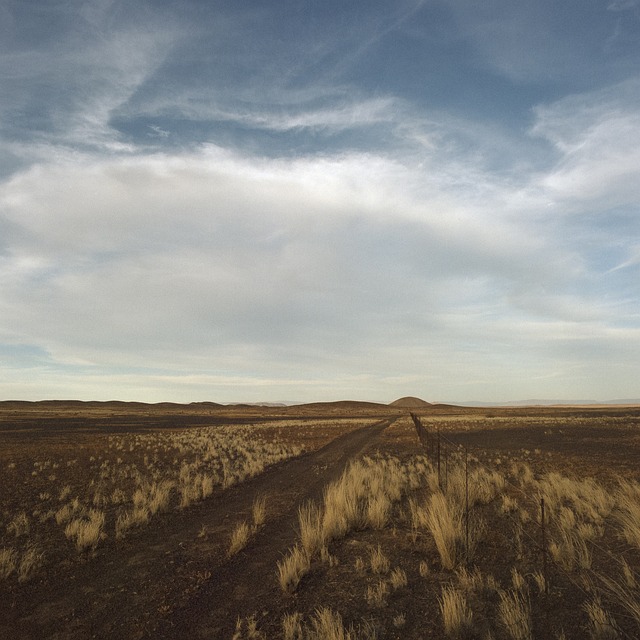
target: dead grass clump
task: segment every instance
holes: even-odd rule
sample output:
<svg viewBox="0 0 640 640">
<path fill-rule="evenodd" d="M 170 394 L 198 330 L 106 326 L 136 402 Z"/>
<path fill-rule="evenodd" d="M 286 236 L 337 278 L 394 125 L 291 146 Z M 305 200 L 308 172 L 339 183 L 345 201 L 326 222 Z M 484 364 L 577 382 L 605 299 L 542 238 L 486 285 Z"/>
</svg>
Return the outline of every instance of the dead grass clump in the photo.
<svg viewBox="0 0 640 640">
<path fill-rule="evenodd" d="M 267 511 L 266 506 L 266 496 L 262 495 L 255 498 L 252 507 L 252 518 L 254 530 L 258 530 L 265 524 Z"/>
<path fill-rule="evenodd" d="M 406 623 L 406 618 L 405 614 L 401 613 L 399 614 L 393 618 L 392 622 L 394 627 L 397 628 L 402 628 Z"/>
<path fill-rule="evenodd" d="M 631 545 L 640 550 L 640 484 L 631 482 L 621 482 L 620 486 L 616 494 L 616 506 L 615 517 L 621 528 L 621 536 Z"/>
<path fill-rule="evenodd" d="M 397 567 L 391 572 L 390 579 L 390 584 L 394 590 L 407 586 L 408 582 L 407 576 L 405 571 L 401 567 Z"/>
<path fill-rule="evenodd" d="M 501 498 L 501 511 L 506 514 L 516 511 L 519 507 L 518 501 L 510 496 L 504 494 Z"/>
<path fill-rule="evenodd" d="M 619 636 L 616 626 L 614 621 L 607 611 L 604 610 L 600 601 L 596 599 L 585 604 L 584 608 L 587 614 L 589 622 L 589 633 L 592 640 L 616 640 Z"/>
<path fill-rule="evenodd" d="M 255 616 L 251 616 L 245 620 L 239 618 L 236 623 L 236 628 L 231 640 L 266 640 L 266 636 L 259 630 Z"/>
<path fill-rule="evenodd" d="M 444 494 L 438 492 L 431 496 L 425 516 L 425 522 L 433 537 L 443 567 L 448 570 L 455 568 L 458 552 L 458 547 L 461 542 L 463 530 L 462 512 L 455 508 L 446 498 Z"/>
<path fill-rule="evenodd" d="M 382 493 L 377 493 L 379 494 L 372 495 L 367 502 L 365 516 L 367 523 L 372 529 L 383 529 L 388 522 L 391 514 L 392 503 L 386 494 Z"/>
<path fill-rule="evenodd" d="M 17 537 L 26 536 L 29 534 L 30 528 L 30 523 L 29 518 L 25 511 L 19 513 L 11 520 L 7 526 L 7 532 L 11 534 L 12 533 Z"/>
<path fill-rule="evenodd" d="M 103 531 L 105 520 L 105 513 L 98 510 L 92 509 L 88 511 L 88 516 L 75 519 L 70 521 L 65 528 L 65 536 L 70 539 L 75 539 L 76 546 L 79 551 L 83 551 L 96 548 L 101 539 L 106 537 Z"/>
<path fill-rule="evenodd" d="M 301 545 L 310 559 L 323 547 L 325 539 L 323 521 L 323 516 L 320 508 L 312 502 L 307 502 L 299 508 L 298 515 Z"/>
<path fill-rule="evenodd" d="M 389 592 L 388 584 L 383 580 L 379 580 L 376 584 L 367 586 L 366 599 L 368 604 L 373 607 L 380 608 L 386 606 L 386 597 Z"/>
<path fill-rule="evenodd" d="M 390 566 L 390 562 L 388 558 L 382 550 L 380 544 L 376 548 L 372 549 L 370 557 L 370 566 L 373 573 L 378 574 L 386 574 L 389 570 Z"/>
<path fill-rule="evenodd" d="M 336 567 L 339 563 L 339 559 L 335 556 L 330 553 L 329 549 L 326 545 L 321 548 L 320 553 L 320 558 L 321 562 L 330 566 L 331 567 Z"/>
<path fill-rule="evenodd" d="M 592 562 L 592 555 L 586 539 L 580 535 L 580 531 L 572 528 L 568 529 L 562 528 L 559 532 L 556 538 L 549 545 L 549 550 L 555 562 L 562 566 L 565 570 L 569 571 L 573 570 L 576 566 L 582 569 L 590 569 Z"/>
<path fill-rule="evenodd" d="M 635 573 L 624 558 L 621 558 L 621 568 L 625 584 L 630 589 L 635 589 L 637 586 L 637 582 Z"/>
<path fill-rule="evenodd" d="M 118 517 L 115 524 L 115 533 L 116 539 L 121 539 L 128 535 L 130 530 L 147 524 L 150 519 L 150 514 L 147 508 L 145 507 L 133 508 L 132 510 L 121 513 Z"/>
<path fill-rule="evenodd" d="M 455 571 L 459 587 L 466 592 L 478 592 L 482 590 L 484 586 L 484 579 L 480 570 L 477 566 L 470 572 L 464 567 L 458 567 Z"/>
<path fill-rule="evenodd" d="M 529 602 L 520 591 L 500 591 L 499 614 L 499 619 L 509 637 L 513 640 L 532 640 L 532 628 Z"/>
<path fill-rule="evenodd" d="M 305 624 L 301 613 L 286 614 L 282 621 L 282 631 L 284 640 L 356 640 L 360 638 L 373 639 L 375 635 L 365 628 L 362 633 L 356 633 L 352 627 L 346 627 L 340 614 L 327 607 L 319 607 L 314 613 L 309 623 Z"/>
<path fill-rule="evenodd" d="M 544 575 L 542 571 L 535 571 L 532 575 L 534 581 L 537 587 L 539 593 L 546 593 L 546 580 Z"/>
<path fill-rule="evenodd" d="M 444 626 L 445 633 L 448 637 L 457 638 L 464 638 L 470 635 L 472 628 L 472 623 L 473 617 L 472 612 L 463 593 L 459 590 L 451 586 L 443 586 L 439 600 L 439 604 Z"/>
<path fill-rule="evenodd" d="M 17 564 L 17 554 L 15 550 L 10 548 L 2 548 L 0 551 L 0 579 L 6 579 L 16 570 Z"/>
<path fill-rule="evenodd" d="M 288 593 L 293 593 L 297 588 L 302 578 L 310 569 L 310 559 L 305 550 L 296 545 L 282 561 L 278 562 L 278 576 L 280 585 L 283 590 Z"/>
<path fill-rule="evenodd" d="M 345 628 L 340 614 L 327 607 L 317 609 L 311 621 L 311 627 L 307 629 L 306 640 L 355 640 L 355 636 L 352 630 Z"/>
<path fill-rule="evenodd" d="M 22 583 L 31 579 L 37 572 L 43 564 L 44 553 L 34 546 L 30 546 L 21 556 L 17 571 L 18 575 L 18 581 Z"/>
<path fill-rule="evenodd" d="M 637 588 L 630 588 L 626 585 L 614 579 L 604 576 L 599 576 L 604 586 L 604 591 L 611 600 L 615 602 L 625 610 L 627 616 L 634 620 L 636 625 L 640 628 L 640 593 Z"/>
<path fill-rule="evenodd" d="M 236 554 L 241 550 L 245 548 L 251 535 L 251 529 L 247 523 L 244 521 L 237 524 L 232 533 L 229 548 L 227 554 L 230 557 Z"/>
<path fill-rule="evenodd" d="M 282 631 L 284 640 L 304 640 L 302 621 L 303 617 L 301 613 L 296 612 L 291 614 L 285 614 L 282 620 Z"/>
<path fill-rule="evenodd" d="M 520 573 L 516 567 L 511 567 L 511 579 L 513 588 L 515 591 L 522 592 L 527 589 L 527 585 L 524 576 Z"/>
</svg>

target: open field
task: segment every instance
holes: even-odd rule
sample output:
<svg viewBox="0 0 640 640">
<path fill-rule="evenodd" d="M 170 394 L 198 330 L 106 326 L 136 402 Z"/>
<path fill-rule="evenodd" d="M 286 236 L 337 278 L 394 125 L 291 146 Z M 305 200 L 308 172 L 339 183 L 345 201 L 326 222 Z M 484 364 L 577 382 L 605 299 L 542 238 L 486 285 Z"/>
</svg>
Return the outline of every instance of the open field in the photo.
<svg viewBox="0 0 640 640">
<path fill-rule="evenodd" d="M 226 407 L 208 402 L 184 406 L 111 403 L 0 403 L 0 636 L 15 638 L 475 638 L 489 640 L 539 638 L 638 638 L 640 630 L 640 407 L 561 407 L 475 409 L 433 405 L 396 406 L 356 403 L 333 403 L 287 407 Z"/>
</svg>

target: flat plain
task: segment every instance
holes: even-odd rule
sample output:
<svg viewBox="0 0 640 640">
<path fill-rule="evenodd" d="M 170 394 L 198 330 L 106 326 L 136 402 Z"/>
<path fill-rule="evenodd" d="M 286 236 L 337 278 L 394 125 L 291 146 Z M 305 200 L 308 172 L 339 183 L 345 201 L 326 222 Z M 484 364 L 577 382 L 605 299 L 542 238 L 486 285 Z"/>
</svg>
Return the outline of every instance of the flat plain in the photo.
<svg viewBox="0 0 640 640">
<path fill-rule="evenodd" d="M 350 402 L 321 403 L 288 407 L 66 402 L 0 402 L 0 636 L 10 638 L 439 638 L 518 639 L 537 638 L 638 638 L 640 629 L 640 407 L 572 407 L 471 408 L 436 405 L 407 399 L 390 405 Z"/>
</svg>

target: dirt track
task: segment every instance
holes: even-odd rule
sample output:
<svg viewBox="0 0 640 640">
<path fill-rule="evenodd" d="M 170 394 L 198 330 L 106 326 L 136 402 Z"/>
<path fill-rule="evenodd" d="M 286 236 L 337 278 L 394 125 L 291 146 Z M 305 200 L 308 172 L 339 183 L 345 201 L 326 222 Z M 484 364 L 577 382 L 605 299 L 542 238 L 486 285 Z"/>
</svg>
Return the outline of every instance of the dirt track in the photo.
<svg viewBox="0 0 640 640">
<path fill-rule="evenodd" d="M 270 521 L 243 552 L 233 559 L 218 566 L 197 594 L 165 621 L 153 636 L 167 638 L 231 638 L 238 616 L 248 616 L 258 611 L 262 613 L 281 606 L 283 595 L 277 581 L 277 562 L 295 542 L 298 507 L 306 500 L 320 500 L 325 486 L 340 475 L 348 462 L 374 444 L 378 436 L 392 421 L 383 421 L 339 438 L 310 458 L 293 460 L 261 478 L 258 490 L 269 496 L 279 515 Z M 248 512 L 256 491 L 255 487 L 246 487 L 235 496 L 229 507 Z M 280 616 L 269 616 L 279 621 Z"/>
<path fill-rule="evenodd" d="M 382 432 L 394 420 L 384 420 L 341 436 L 317 451 L 277 465 L 258 476 L 184 512 L 166 515 L 136 539 L 119 548 L 115 554 L 105 554 L 80 565 L 60 585 L 50 580 L 43 584 L 26 586 L 24 596 L 0 603 L 0 636 L 15 638 L 114 638 L 231 638 L 237 617 L 282 606 L 283 597 L 276 578 L 277 562 L 295 541 L 298 506 L 307 499 L 320 499 L 324 486 L 341 474 L 349 460 L 373 446 Z M 225 556 L 232 529 L 240 520 L 250 519 L 251 504 L 258 493 L 267 496 L 267 523 L 242 552 L 230 560 Z"/>
</svg>

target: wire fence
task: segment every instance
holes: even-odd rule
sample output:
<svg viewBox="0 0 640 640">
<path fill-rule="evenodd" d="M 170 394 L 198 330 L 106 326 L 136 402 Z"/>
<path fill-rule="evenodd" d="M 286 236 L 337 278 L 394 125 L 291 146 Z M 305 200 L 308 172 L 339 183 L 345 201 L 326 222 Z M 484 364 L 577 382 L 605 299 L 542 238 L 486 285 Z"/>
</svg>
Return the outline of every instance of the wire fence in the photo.
<svg viewBox="0 0 640 640">
<path fill-rule="evenodd" d="M 537 505 L 537 518 L 531 520 L 532 527 L 529 531 L 507 511 L 503 510 L 502 515 L 512 523 L 537 553 L 544 582 L 545 606 L 547 617 L 550 592 L 553 586 L 551 566 L 557 576 L 562 575 L 576 590 L 582 594 L 587 602 L 596 599 L 595 586 L 590 590 L 581 585 L 573 574 L 557 561 L 549 551 L 552 538 L 550 534 L 550 514 L 543 495 L 539 492 L 528 491 L 511 481 L 506 474 L 500 473 L 506 487 L 526 500 L 529 504 Z M 464 533 L 465 543 L 465 557 L 468 563 L 470 556 L 469 516 L 475 506 L 469 503 L 469 484 L 471 480 L 469 470 L 470 457 L 468 447 L 459 442 L 455 442 L 439 430 L 427 428 L 416 414 L 411 413 L 418 437 L 437 473 L 438 485 L 443 493 L 447 492 L 449 477 L 449 465 L 454 464 L 463 464 L 465 483 Z M 616 619 L 624 619 L 636 626 L 638 632 L 632 635 L 615 624 L 603 621 L 604 626 L 610 626 L 619 636 L 633 640 L 640 638 L 640 615 L 631 615 L 619 609 L 616 613 Z M 618 556 L 594 540 L 588 539 L 592 552 L 596 551 L 613 563 L 620 564 L 620 556 L 631 548 L 618 549 Z M 582 576 L 589 576 L 592 587 L 597 581 L 607 582 L 588 567 L 582 567 Z M 480 460 L 478 456 L 473 456 L 472 463 L 477 468 L 481 468 L 490 473 L 494 473 L 498 470 L 490 467 Z M 640 602 L 637 610 L 640 614 Z M 482 447 L 486 452 L 489 447 Z"/>
</svg>

